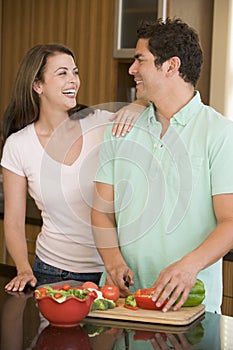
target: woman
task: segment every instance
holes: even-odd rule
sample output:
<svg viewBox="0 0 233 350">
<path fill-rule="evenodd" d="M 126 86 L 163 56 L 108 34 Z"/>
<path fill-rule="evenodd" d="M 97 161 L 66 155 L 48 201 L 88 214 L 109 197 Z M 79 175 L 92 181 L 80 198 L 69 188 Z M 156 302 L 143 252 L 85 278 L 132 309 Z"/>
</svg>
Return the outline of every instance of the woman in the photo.
<svg viewBox="0 0 233 350">
<path fill-rule="evenodd" d="M 76 96 L 80 86 L 80 81 L 74 55 L 70 49 L 60 44 L 38 45 L 29 50 L 23 60 L 18 72 L 14 87 L 13 94 L 3 119 L 3 152 L 1 161 L 3 177 L 4 201 L 4 229 L 7 248 L 15 263 L 17 270 L 17 276 L 10 281 L 5 287 L 7 291 L 22 291 L 27 284 L 33 287 L 39 284 L 68 279 L 98 282 L 103 270 L 103 263 L 95 247 L 92 236 L 89 216 L 91 207 L 93 187 L 92 183 L 97 163 L 98 147 L 101 140 L 104 128 L 112 114 L 106 111 L 94 110 L 84 119 L 76 105 Z M 43 224 L 36 243 L 36 257 L 33 269 L 29 265 L 25 231 L 26 196 L 28 191 L 41 211 Z M 117 134 L 131 128 L 133 124 L 124 123 L 124 116 L 120 115 L 118 132 L 115 124 L 113 133 Z"/>
</svg>

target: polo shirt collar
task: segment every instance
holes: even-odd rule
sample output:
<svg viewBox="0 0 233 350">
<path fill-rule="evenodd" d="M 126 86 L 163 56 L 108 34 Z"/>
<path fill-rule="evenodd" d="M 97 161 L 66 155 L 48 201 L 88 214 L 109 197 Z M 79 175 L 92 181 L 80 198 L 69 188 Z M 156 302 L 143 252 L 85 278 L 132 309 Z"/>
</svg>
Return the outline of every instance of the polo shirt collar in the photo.
<svg viewBox="0 0 233 350">
<path fill-rule="evenodd" d="M 199 92 L 195 90 L 194 95 L 194 97 L 190 100 L 188 104 L 186 105 L 180 110 L 176 113 L 175 113 L 171 119 L 171 124 L 176 123 L 177 123 L 183 126 L 187 125 L 189 121 L 193 119 L 193 118 L 197 113 L 200 108 L 201 102 L 200 94 Z"/>
<path fill-rule="evenodd" d="M 179 124 L 183 126 L 185 126 L 197 113 L 200 108 L 201 103 L 202 104 L 199 91 L 195 90 L 194 92 L 194 96 L 187 105 L 186 105 L 173 116 L 170 121 L 171 124 Z M 152 124 L 151 123 L 156 121 L 155 116 L 156 109 L 154 105 L 152 103 L 148 108 L 147 112 L 148 114 L 148 124 Z"/>
</svg>

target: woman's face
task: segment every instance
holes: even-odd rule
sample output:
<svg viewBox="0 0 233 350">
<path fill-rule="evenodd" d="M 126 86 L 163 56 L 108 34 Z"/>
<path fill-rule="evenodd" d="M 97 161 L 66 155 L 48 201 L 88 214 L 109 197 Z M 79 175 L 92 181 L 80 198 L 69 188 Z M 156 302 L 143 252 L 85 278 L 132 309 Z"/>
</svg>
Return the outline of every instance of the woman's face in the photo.
<svg viewBox="0 0 233 350">
<path fill-rule="evenodd" d="M 72 56 L 62 53 L 56 53 L 52 56 L 48 57 L 44 70 L 43 75 L 43 82 L 35 82 L 34 87 L 35 91 L 39 94 L 41 103 L 41 107 L 53 108 L 53 110 L 66 111 L 76 106 L 76 98 L 78 90 L 80 85 L 80 81 L 78 73 L 78 69 L 72 57 Z"/>
</svg>

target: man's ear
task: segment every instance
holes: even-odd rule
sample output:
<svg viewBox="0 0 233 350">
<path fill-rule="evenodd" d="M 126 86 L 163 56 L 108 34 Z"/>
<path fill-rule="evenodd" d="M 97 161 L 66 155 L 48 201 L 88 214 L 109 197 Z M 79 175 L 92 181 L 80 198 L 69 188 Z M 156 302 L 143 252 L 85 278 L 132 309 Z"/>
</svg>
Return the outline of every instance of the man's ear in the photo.
<svg viewBox="0 0 233 350">
<path fill-rule="evenodd" d="M 181 61 L 179 57 L 175 56 L 171 57 L 168 61 L 169 65 L 168 63 L 167 73 L 171 73 L 169 74 L 179 71 L 180 65 L 181 65 Z"/>
<path fill-rule="evenodd" d="M 37 80 L 38 81 L 34 81 L 33 84 L 33 88 L 35 92 L 39 94 L 39 95 L 43 93 L 43 91 L 42 87 L 41 82 Z"/>
</svg>

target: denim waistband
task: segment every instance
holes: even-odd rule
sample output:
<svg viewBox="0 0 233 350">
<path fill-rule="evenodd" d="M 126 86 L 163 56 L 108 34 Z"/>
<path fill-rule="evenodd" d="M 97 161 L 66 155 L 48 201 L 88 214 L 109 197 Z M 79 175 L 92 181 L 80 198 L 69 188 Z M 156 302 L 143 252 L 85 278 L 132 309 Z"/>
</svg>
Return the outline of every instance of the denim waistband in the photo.
<svg viewBox="0 0 233 350">
<path fill-rule="evenodd" d="M 85 273 L 77 273 L 61 269 L 48 264 L 43 262 L 37 255 L 33 266 L 33 270 L 34 274 L 37 279 L 37 285 L 38 285 L 57 282 L 68 280 L 74 280 L 82 282 L 91 281 L 97 284 L 98 286 L 100 278 L 102 274 L 101 272 Z"/>
</svg>

